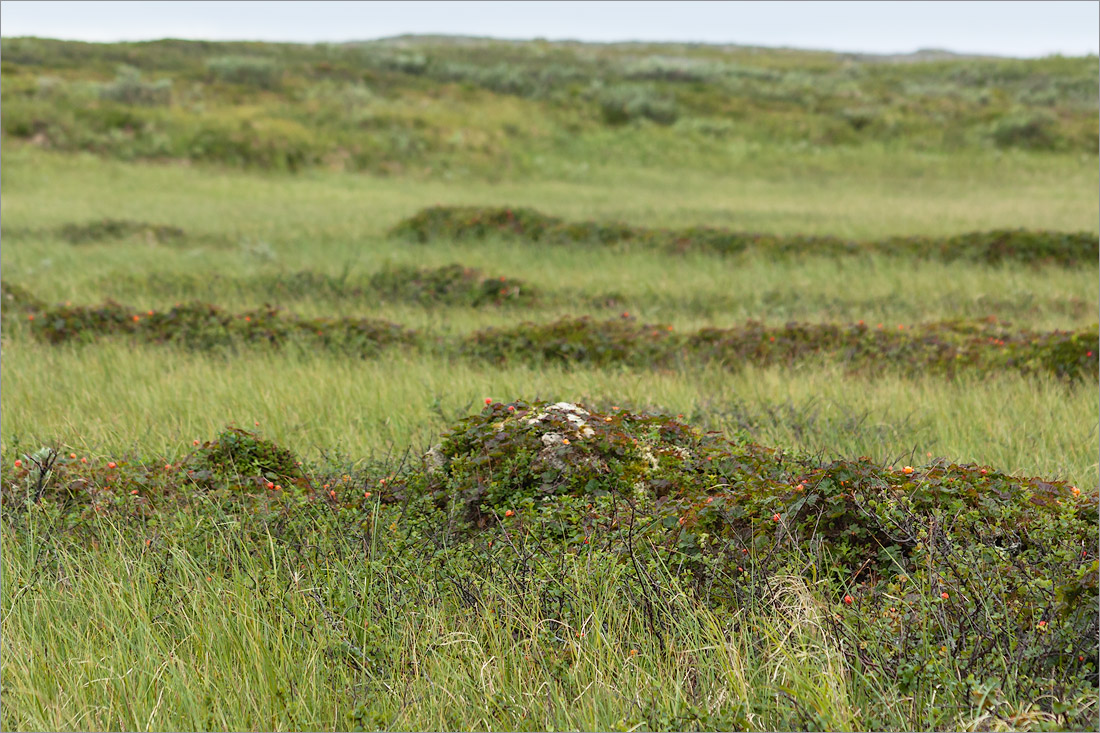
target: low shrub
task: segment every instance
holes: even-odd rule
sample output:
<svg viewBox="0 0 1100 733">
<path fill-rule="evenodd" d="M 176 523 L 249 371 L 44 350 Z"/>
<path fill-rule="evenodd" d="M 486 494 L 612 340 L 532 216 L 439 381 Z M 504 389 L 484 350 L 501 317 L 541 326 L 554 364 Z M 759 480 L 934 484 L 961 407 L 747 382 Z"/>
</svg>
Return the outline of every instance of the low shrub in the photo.
<svg viewBox="0 0 1100 733">
<path fill-rule="evenodd" d="M 478 307 L 490 304 L 498 305 L 528 303 L 538 297 L 535 289 L 520 280 L 503 276 L 489 277 L 479 270 L 456 264 L 435 268 L 397 267 L 387 268 L 371 276 L 368 287 L 372 295 L 383 299 L 407 301 L 428 305 L 458 305 Z"/>
<path fill-rule="evenodd" d="M 891 682 L 913 688 L 932 677 L 965 685 L 1004 675 L 1028 690 L 1051 678 L 1097 680 L 1083 660 L 1094 658 L 1097 641 L 1097 492 L 1034 478 L 1012 477 L 984 467 L 936 462 L 924 466 L 886 467 L 863 460 L 827 462 L 699 431 L 668 416 L 594 411 L 573 403 L 494 403 L 456 425 L 426 457 L 426 489 L 438 504 L 459 511 L 476 531 L 501 539 L 519 535 L 583 547 L 622 564 L 647 563 L 654 556 L 688 571 L 695 588 L 739 606 L 793 574 L 813 584 L 836 610 L 837 634 L 874 627 L 874 641 L 851 635 L 852 665 L 872 665 Z M 1011 671 L 1000 667 L 1006 658 L 1018 660 Z M 913 667 L 914 657 L 937 667 Z"/>
<path fill-rule="evenodd" d="M 1060 141 L 1056 127 L 1058 120 L 1053 114 L 1044 109 L 1007 115 L 993 124 L 990 136 L 996 146 L 1002 148 L 1016 148 L 1028 150 L 1052 150 L 1059 146 Z"/>
<path fill-rule="evenodd" d="M 282 485 L 290 485 L 288 480 L 302 477 L 301 464 L 290 451 L 252 432 L 230 425 L 214 439 L 204 443 L 181 465 L 190 472 L 191 479 L 197 482 L 225 482 L 231 480 L 235 482 L 251 479 L 258 482 L 280 481 Z"/>
<path fill-rule="evenodd" d="M 638 85 L 618 84 L 600 90 L 597 100 L 603 121 L 610 125 L 621 125 L 637 120 L 646 119 L 662 125 L 669 125 L 675 122 L 679 115 L 675 100 L 661 95 L 652 87 Z"/>
<path fill-rule="evenodd" d="M 1046 373 L 1069 379 L 1100 376 L 1100 333 L 1095 326 L 1081 330 L 1040 333 L 1012 330 L 1008 325 L 991 320 L 973 321 L 955 320 L 886 330 L 881 323 L 875 329 L 862 322 L 848 325 L 791 323 L 776 327 L 754 322 L 728 329 L 705 328 L 693 333 L 678 334 L 664 324 L 640 324 L 629 318 L 601 321 L 584 318 L 564 318 L 547 324 L 525 323 L 515 326 L 483 329 L 470 335 L 459 346 L 462 352 L 476 359 L 494 362 L 589 364 L 600 366 L 622 364 L 640 368 L 673 368 L 686 363 L 715 362 L 734 370 L 745 364 L 794 366 L 809 359 L 838 360 L 853 371 L 890 369 L 909 374 L 935 372 L 949 376 L 964 371 L 1018 370 L 1027 373 Z"/>
<path fill-rule="evenodd" d="M 282 67 L 274 59 L 254 56 L 230 56 L 211 57 L 206 63 L 207 70 L 215 80 L 270 90 L 278 89 L 281 84 L 283 73 Z"/>
<path fill-rule="evenodd" d="M 179 304 L 166 311 L 141 311 L 109 301 L 99 306 L 61 306 L 45 310 L 32 321 L 32 333 L 52 344 L 70 341 L 90 341 L 108 335 L 128 335 L 146 343 L 175 344 L 191 349 L 204 350 L 251 345 L 282 347 L 294 342 L 313 348 L 324 348 L 365 357 L 376 354 L 385 347 L 417 343 L 417 334 L 396 324 L 378 320 L 347 317 L 303 319 L 270 307 L 233 315 L 213 305 L 202 303 Z"/>
<path fill-rule="evenodd" d="M 147 106 L 160 106 L 170 104 L 172 99 L 172 82 L 168 79 L 163 79 L 152 83 L 142 81 L 141 72 L 137 69 L 124 65 L 119 68 L 115 81 L 100 86 L 99 93 L 101 99 L 128 105 Z"/>
</svg>

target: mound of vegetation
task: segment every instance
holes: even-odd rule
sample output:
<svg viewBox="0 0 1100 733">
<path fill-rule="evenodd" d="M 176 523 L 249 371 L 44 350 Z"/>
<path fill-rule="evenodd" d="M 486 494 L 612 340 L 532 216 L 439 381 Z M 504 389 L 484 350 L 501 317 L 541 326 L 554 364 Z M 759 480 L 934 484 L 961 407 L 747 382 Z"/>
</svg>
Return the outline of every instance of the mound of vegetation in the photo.
<svg viewBox="0 0 1100 733">
<path fill-rule="evenodd" d="M 1032 373 L 1048 373 L 1067 378 L 1096 378 L 1100 364 L 1100 333 L 1095 326 L 1077 331 L 1032 332 L 1015 330 L 995 320 L 969 321 L 959 320 L 889 328 L 858 323 L 849 325 L 793 323 L 777 327 L 752 322 L 730 329 L 705 328 L 693 333 L 678 334 L 668 325 L 639 324 L 631 318 L 603 321 L 583 317 L 561 319 L 547 324 L 525 323 L 516 326 L 483 329 L 467 337 L 460 348 L 472 358 L 496 362 L 515 361 L 530 363 L 624 364 L 639 367 L 675 367 L 687 361 L 716 361 L 731 369 L 745 364 L 793 366 L 809 358 L 836 359 L 854 369 L 878 371 L 886 367 L 909 373 L 937 372 L 950 375 L 962 370 L 994 371 L 1008 369 Z"/>
<path fill-rule="evenodd" d="M 463 306 L 478 307 L 486 305 L 520 304 L 529 303 L 537 297 L 535 289 L 521 280 L 504 276 L 494 277 L 488 276 L 478 269 L 454 264 L 436 268 L 396 267 L 387 268 L 373 275 L 370 279 L 369 287 L 372 293 L 384 300 L 396 300 L 431 305 Z"/>
<path fill-rule="evenodd" d="M 725 254 L 752 252 L 774 255 L 803 255 L 838 256 L 847 254 L 878 253 L 950 261 L 1052 263 L 1068 266 L 1096 262 L 1100 255 L 1100 238 L 1088 232 L 1069 233 L 1020 229 L 965 233 L 948 237 L 897 237 L 861 242 L 825 236 L 781 235 L 739 232 L 721 228 L 695 227 L 680 229 L 653 229 L 612 222 L 570 222 L 526 208 L 462 207 L 437 206 L 424 209 L 391 229 L 391 236 L 421 243 L 440 239 L 457 240 L 504 236 L 539 244 L 628 245 L 680 253 L 692 251 Z"/>
<path fill-rule="evenodd" d="M 378 602 L 427 603 L 415 590 L 435 589 L 434 601 L 484 614 L 526 653 L 541 656 L 558 677 L 572 668 L 574 634 L 538 634 L 539 625 L 600 634 L 602 621 L 586 628 L 578 617 L 580 587 L 566 582 L 565 567 L 614 580 L 614 597 L 626 600 L 620 613 L 637 613 L 648 639 L 631 638 L 621 655 L 659 654 L 689 614 L 705 609 L 720 623 L 753 624 L 776 618 L 813 623 L 844 662 L 843 674 L 856 683 L 964 706 L 957 715 L 1011 714 L 1015 703 L 1035 700 L 1045 719 L 1087 729 L 1095 717 L 1099 602 L 1097 555 L 1100 493 L 1055 481 L 1008 475 L 988 467 L 937 460 L 915 466 L 886 466 L 865 459 L 827 460 L 757 444 L 743 436 L 706 433 L 667 415 L 591 409 L 582 404 L 488 400 L 483 410 L 455 424 L 419 465 L 338 475 L 303 468 L 291 453 L 252 432 L 229 427 L 181 461 L 87 460 L 48 448 L 4 462 L 0 491 L 10 532 L 42 519 L 70 528 L 66 542 L 95 541 L 97 532 L 135 531 L 135 545 L 145 550 L 176 541 L 217 548 L 206 573 L 230 573 L 242 557 L 289 552 L 295 579 L 347 556 L 359 567 L 365 562 L 402 590 Z M 386 645 L 340 634 L 350 640 L 336 660 L 357 659 L 379 675 L 403 674 Z M 317 584 L 328 624 L 339 630 L 345 614 L 377 613 L 373 607 L 339 595 L 338 583 Z M 165 537 L 200 505 L 229 519 L 191 537 Z M 224 532 L 239 525 L 243 556 L 224 557 Z M 409 562 L 397 573 L 387 568 L 401 556 Z M 534 615 L 543 622 L 528 630 L 521 621 Z M 751 627 L 748 634 L 761 640 L 770 629 Z M 805 589 L 792 609 L 794 585 Z"/>
<path fill-rule="evenodd" d="M 870 661 L 904 684 L 917 650 L 938 649 L 963 662 L 964 675 L 1010 674 L 1029 681 L 1080 676 L 1098 641 L 1097 495 L 1060 482 L 1009 476 L 984 467 L 936 462 L 923 466 L 885 467 L 864 459 L 827 462 L 697 430 L 669 417 L 616 410 L 600 413 L 572 403 L 490 403 L 482 412 L 459 423 L 426 457 L 425 488 L 436 503 L 467 518 L 471 527 L 504 540 L 517 535 L 578 546 L 590 545 L 614 562 L 643 565 L 656 553 L 663 561 L 689 570 L 698 588 L 737 605 L 753 590 L 791 574 L 805 577 L 842 609 L 857 610 L 869 632 L 860 646 Z M 1021 660 L 1018 670 L 993 670 L 1004 654 Z"/>
</svg>

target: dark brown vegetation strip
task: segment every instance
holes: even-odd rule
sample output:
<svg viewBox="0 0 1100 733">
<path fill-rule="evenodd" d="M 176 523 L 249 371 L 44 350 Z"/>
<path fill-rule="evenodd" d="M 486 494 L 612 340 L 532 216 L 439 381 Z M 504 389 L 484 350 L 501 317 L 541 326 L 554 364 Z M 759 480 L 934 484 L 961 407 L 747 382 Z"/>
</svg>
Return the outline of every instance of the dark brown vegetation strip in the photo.
<svg viewBox="0 0 1100 733">
<path fill-rule="evenodd" d="M 478 359 L 502 362 L 508 361 L 574 363 L 673 368 L 685 362 L 711 361 L 733 369 L 744 364 L 792 366 L 809 359 L 827 357 L 861 370 L 876 371 L 886 367 L 909 373 L 935 372 L 948 375 L 963 371 L 988 372 L 1014 370 L 1029 373 L 1047 373 L 1069 378 L 1097 378 L 1100 335 L 1096 326 L 1073 331 L 1034 332 L 1017 330 L 996 320 L 973 321 L 957 320 L 906 326 L 794 323 L 774 327 L 754 322 L 728 329 L 708 328 L 685 334 L 675 333 L 670 325 L 641 324 L 630 318 L 600 321 L 582 317 L 561 319 L 547 324 L 526 323 L 510 327 L 485 329 L 469 336 L 461 346 L 464 352 Z"/>
<path fill-rule="evenodd" d="M 292 342 L 366 357 L 394 345 L 418 346 L 489 363 L 620 365 L 638 368 L 676 368 L 695 363 L 717 363 L 732 370 L 747 364 L 793 366 L 806 361 L 825 359 L 839 362 L 854 370 L 871 373 L 887 368 L 903 373 L 1017 372 L 1053 375 L 1064 379 L 1098 378 L 1100 339 L 1097 325 L 1077 330 L 1040 332 L 1016 329 L 995 319 L 942 321 L 915 325 L 794 323 L 774 327 L 754 322 L 731 328 L 707 328 L 680 334 L 666 324 L 644 324 L 631 317 L 600 321 L 585 317 L 566 317 L 547 323 L 522 323 L 512 326 L 483 329 L 449 342 L 382 320 L 350 317 L 303 318 L 270 306 L 234 314 L 207 303 L 183 303 L 165 311 L 144 311 L 109 301 L 96 306 L 62 305 L 47 309 L 24 288 L 3 284 L 4 318 L 26 318 L 35 336 L 49 343 L 91 341 L 108 335 L 125 335 L 146 343 L 173 344 L 198 350 L 247 345 L 282 346 Z"/>
<path fill-rule="evenodd" d="M 810 255 L 833 256 L 876 253 L 946 261 L 964 260 L 994 264 L 1000 262 L 1049 263 L 1062 265 L 1095 264 L 1100 258 L 1100 239 L 1093 233 L 1014 229 L 974 232 L 945 237 L 909 236 L 867 241 L 856 241 L 828 236 L 762 234 L 699 226 L 680 229 L 644 228 L 623 223 L 589 221 L 571 222 L 527 208 L 438 206 L 425 209 L 394 227 L 390 233 L 396 237 L 420 243 L 441 239 L 479 239 L 501 236 L 542 244 L 630 245 L 678 253 L 701 252 L 727 255 L 748 252 L 782 255 Z"/>
<path fill-rule="evenodd" d="M 52 344 L 76 341 L 91 341 L 107 335 L 126 335 L 147 343 L 179 345 L 189 349 L 204 350 L 245 345 L 283 346 L 293 342 L 313 347 L 366 356 L 375 354 L 387 346 L 414 343 L 417 334 L 399 325 L 376 319 L 342 317 L 334 318 L 301 318 L 274 308 L 263 308 L 232 314 L 213 305 L 201 303 L 179 304 L 166 311 L 140 311 L 111 301 L 95 306 L 61 306 L 28 315 L 34 335 Z"/>
</svg>

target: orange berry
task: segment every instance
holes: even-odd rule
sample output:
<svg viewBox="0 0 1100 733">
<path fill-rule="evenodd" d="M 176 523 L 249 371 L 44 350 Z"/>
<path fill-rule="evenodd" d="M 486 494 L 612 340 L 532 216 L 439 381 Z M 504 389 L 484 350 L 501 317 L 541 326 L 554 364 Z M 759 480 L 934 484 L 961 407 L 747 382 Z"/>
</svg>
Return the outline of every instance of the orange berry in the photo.
<svg viewBox="0 0 1100 733">
<path fill-rule="evenodd" d="M 912 474 L 915 470 L 910 466 L 907 466 L 903 467 L 902 472 L 908 475 Z"/>
<path fill-rule="evenodd" d="M 490 398 L 485 398 L 484 402 L 487 406 L 488 405 L 492 404 L 492 399 Z"/>
<path fill-rule="evenodd" d="M 14 463 L 15 468 L 21 468 L 23 464 L 21 460 L 17 459 Z"/>
<path fill-rule="evenodd" d="M 510 509 L 509 509 L 505 511 L 504 516 L 506 517 L 510 517 L 514 515 L 514 511 Z"/>
<path fill-rule="evenodd" d="M 109 469 L 113 469 L 117 467 L 117 464 L 114 462 L 110 462 L 106 465 Z"/>
<path fill-rule="evenodd" d="M 779 514 L 775 513 L 774 515 L 773 513 L 772 520 L 775 522 L 779 522 L 781 518 Z"/>
<path fill-rule="evenodd" d="M 169 464 L 165 464 L 164 468 L 166 471 L 171 470 L 171 465 Z"/>
<path fill-rule="evenodd" d="M 193 440 L 193 446 L 198 446 L 200 443 L 201 442 L 197 439 Z"/>
<path fill-rule="evenodd" d="M 148 316 L 152 316 L 154 315 L 154 311 L 152 310 L 147 311 L 147 313 Z"/>
<path fill-rule="evenodd" d="M 81 460 L 81 463 L 86 464 L 87 462 L 87 458 L 85 457 L 83 457 L 79 460 Z"/>
<path fill-rule="evenodd" d="M 274 488 L 275 491 L 277 491 L 281 490 L 281 486 L 279 485 L 275 485 Z"/>
<path fill-rule="evenodd" d="M 334 500 L 336 498 L 336 494 L 335 490 L 331 490 L 330 489 L 329 494 Z"/>
<path fill-rule="evenodd" d="M 140 316 L 139 316 L 135 314 L 135 315 L 132 316 L 132 319 L 134 322 L 138 322 L 140 320 Z"/>
<path fill-rule="evenodd" d="M 135 489 L 130 492 L 132 496 L 138 494 L 138 490 L 136 489 Z"/>
<path fill-rule="evenodd" d="M 273 482 L 267 482 L 266 487 L 269 491 L 270 490 L 274 489 L 274 485 L 275 486 Z"/>
<path fill-rule="evenodd" d="M 366 498 L 370 498 L 372 494 L 372 493 L 368 491 L 364 493 L 364 497 Z"/>
<path fill-rule="evenodd" d="M 70 459 L 74 459 L 77 457 L 75 453 L 70 453 Z"/>
<path fill-rule="evenodd" d="M 35 318 L 36 317 L 32 314 L 28 315 L 28 321 L 33 321 Z"/>
<path fill-rule="evenodd" d="M 849 595 L 845 595 L 844 599 L 843 600 L 846 605 L 851 605 L 853 602 L 853 598 Z"/>
<path fill-rule="evenodd" d="M 567 439 L 563 439 L 563 444 L 568 445 L 570 444 L 570 441 Z"/>
<path fill-rule="evenodd" d="M 942 592 L 940 596 L 942 599 L 946 600 L 949 598 L 949 594 L 946 592 Z"/>
</svg>

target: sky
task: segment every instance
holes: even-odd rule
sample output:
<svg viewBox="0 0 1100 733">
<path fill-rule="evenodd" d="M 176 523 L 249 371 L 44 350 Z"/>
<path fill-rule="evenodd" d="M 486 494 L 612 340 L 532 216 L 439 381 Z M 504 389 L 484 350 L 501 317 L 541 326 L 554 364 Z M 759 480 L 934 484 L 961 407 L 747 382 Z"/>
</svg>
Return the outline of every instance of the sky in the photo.
<svg viewBox="0 0 1100 733">
<path fill-rule="evenodd" d="M 210 2 L 124 2 L 3 0 L 0 4 L 0 34 L 7 37 L 24 35 L 101 42 L 151 40 L 162 38 L 283 41 L 311 43 L 368 40 L 406 34 L 472 35 L 499 38 L 598 41 L 671 41 L 717 43 L 875 53 L 903 53 L 932 48 L 958 52 L 1023 57 L 1096 54 L 1100 45 L 1100 2 L 958 1 L 920 2 L 883 1 L 835 2 L 595 2 L 425 2 L 244 2 L 225 0 Z"/>
</svg>

